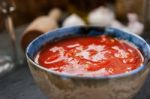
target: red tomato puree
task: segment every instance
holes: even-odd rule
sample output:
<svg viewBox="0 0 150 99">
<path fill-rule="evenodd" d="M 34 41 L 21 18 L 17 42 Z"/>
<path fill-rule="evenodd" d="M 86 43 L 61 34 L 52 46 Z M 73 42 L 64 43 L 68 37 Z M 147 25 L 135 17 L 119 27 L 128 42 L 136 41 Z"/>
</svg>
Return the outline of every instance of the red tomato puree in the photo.
<svg viewBox="0 0 150 99">
<path fill-rule="evenodd" d="M 113 38 L 109 36 L 103 35 L 95 37 L 79 37 L 69 38 L 52 43 L 46 44 L 36 56 L 34 61 L 44 67 L 54 71 L 72 75 L 91 76 L 105 76 L 117 74 L 124 73 L 131 71 L 137 68 L 143 64 L 144 59 L 139 50 L 132 44 L 126 41 Z"/>
</svg>

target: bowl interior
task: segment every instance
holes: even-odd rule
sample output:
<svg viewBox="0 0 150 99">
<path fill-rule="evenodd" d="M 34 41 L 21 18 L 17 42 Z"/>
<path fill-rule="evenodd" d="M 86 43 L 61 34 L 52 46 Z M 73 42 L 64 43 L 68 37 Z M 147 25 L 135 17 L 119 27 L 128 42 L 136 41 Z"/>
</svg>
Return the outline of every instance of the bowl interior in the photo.
<svg viewBox="0 0 150 99">
<path fill-rule="evenodd" d="M 137 70 L 129 72 L 129 74 L 135 73 L 139 71 L 147 66 L 148 62 L 150 59 L 150 49 L 148 44 L 140 37 L 132 33 L 127 32 L 113 28 L 106 27 L 108 28 L 102 27 L 92 27 L 76 26 L 78 27 L 74 27 L 64 28 L 58 29 L 51 32 L 46 33 L 38 37 L 30 43 L 28 47 L 27 46 L 26 54 L 27 58 L 29 58 L 34 64 L 34 58 L 35 56 L 41 48 L 43 46 L 47 43 L 49 42 L 53 42 L 55 40 L 63 39 L 63 38 L 75 36 L 82 36 L 86 35 L 91 36 L 95 36 L 104 34 L 112 36 L 120 39 L 127 40 L 127 41 L 132 43 L 137 46 L 137 47 L 141 52 L 144 58 L 144 62 L 143 66 L 140 67 L 142 68 L 137 68 Z M 119 75 L 121 74 L 116 74 Z"/>
</svg>

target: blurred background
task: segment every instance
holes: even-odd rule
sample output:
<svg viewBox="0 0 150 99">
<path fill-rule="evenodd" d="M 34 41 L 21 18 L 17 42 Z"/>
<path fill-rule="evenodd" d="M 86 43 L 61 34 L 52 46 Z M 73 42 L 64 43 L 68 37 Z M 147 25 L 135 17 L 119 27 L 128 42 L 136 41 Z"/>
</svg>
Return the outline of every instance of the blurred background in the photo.
<svg viewBox="0 0 150 99">
<path fill-rule="evenodd" d="M 103 6 L 107 6 L 111 7 L 114 11 L 117 17 L 117 19 L 122 21 L 126 20 L 126 17 L 127 13 L 132 12 L 136 13 L 139 17 L 140 21 L 144 22 L 146 30 L 147 29 L 148 29 L 150 21 L 150 4 L 149 0 L 25 0 L 27 1 L 21 0 L 14 0 L 14 1 L 16 4 L 17 9 L 16 10 L 13 14 L 13 18 L 15 26 L 16 27 L 21 25 L 26 24 L 30 22 L 35 18 L 41 15 L 43 15 L 47 14 L 50 10 L 51 9 L 56 7 L 60 8 L 64 11 L 68 12 L 69 13 L 77 13 L 82 17 L 86 17 L 84 16 L 88 15 L 89 11 L 91 11 L 96 8 L 103 5 Z M 3 29 L 3 22 L 2 17 L 3 17 L 0 13 L 0 31 L 4 30 Z"/>
</svg>

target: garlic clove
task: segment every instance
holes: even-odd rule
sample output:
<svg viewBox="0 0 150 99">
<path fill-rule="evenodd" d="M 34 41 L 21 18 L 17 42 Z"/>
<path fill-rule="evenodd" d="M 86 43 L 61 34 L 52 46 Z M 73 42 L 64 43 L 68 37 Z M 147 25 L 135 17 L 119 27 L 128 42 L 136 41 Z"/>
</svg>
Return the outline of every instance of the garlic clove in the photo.
<svg viewBox="0 0 150 99">
<path fill-rule="evenodd" d="M 65 19 L 63 23 L 63 27 L 65 27 L 78 26 L 78 25 L 82 26 L 86 25 L 84 21 L 76 14 L 73 14 L 71 15 Z"/>
<path fill-rule="evenodd" d="M 88 21 L 90 25 L 97 26 L 109 26 L 115 18 L 114 12 L 108 8 L 104 7 L 100 7 L 90 12 L 88 16 Z"/>
</svg>

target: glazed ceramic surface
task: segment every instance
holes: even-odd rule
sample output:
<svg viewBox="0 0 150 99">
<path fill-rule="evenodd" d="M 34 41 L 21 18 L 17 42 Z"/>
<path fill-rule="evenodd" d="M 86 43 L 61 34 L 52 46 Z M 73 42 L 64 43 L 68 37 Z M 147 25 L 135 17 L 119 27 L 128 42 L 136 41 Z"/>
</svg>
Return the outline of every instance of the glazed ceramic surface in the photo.
<svg viewBox="0 0 150 99">
<path fill-rule="evenodd" d="M 133 97 L 138 91 L 141 87 L 145 80 L 149 71 L 150 51 L 150 49 L 147 43 L 140 37 L 131 33 L 112 28 L 90 27 L 83 27 L 79 26 L 77 27 L 63 28 L 50 32 L 44 34 L 37 38 L 29 44 L 29 45 L 26 52 L 27 60 L 32 74 L 36 82 L 43 92 L 51 99 L 129 99 Z M 91 77 L 83 77 L 79 76 L 67 75 L 55 72 L 47 69 L 41 66 L 40 66 L 34 62 L 34 58 L 35 56 L 42 46 L 49 42 L 67 37 L 77 36 L 84 35 L 95 36 L 100 35 L 102 34 L 111 35 L 111 36 L 126 40 L 135 44 L 140 50 L 144 57 L 144 64 L 138 68 L 128 73 L 113 75 L 109 76 Z"/>
</svg>

